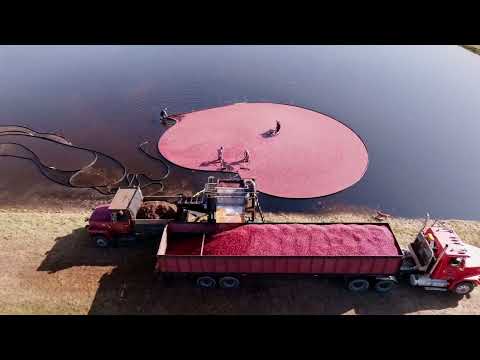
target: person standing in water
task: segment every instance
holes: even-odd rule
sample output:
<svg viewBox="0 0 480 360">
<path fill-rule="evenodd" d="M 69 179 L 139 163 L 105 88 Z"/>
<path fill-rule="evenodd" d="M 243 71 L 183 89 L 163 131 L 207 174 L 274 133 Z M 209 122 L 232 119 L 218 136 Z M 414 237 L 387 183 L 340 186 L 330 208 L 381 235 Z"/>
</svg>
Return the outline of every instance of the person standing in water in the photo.
<svg viewBox="0 0 480 360">
<path fill-rule="evenodd" d="M 279 132 L 281 128 L 281 125 L 279 121 L 277 119 L 276 123 L 276 127 L 274 133 L 274 135 L 277 135 Z"/>
<path fill-rule="evenodd" d="M 168 116 L 167 110 L 166 106 L 165 108 L 161 110 L 160 115 L 161 120 L 164 125 L 168 124 L 167 123 L 166 120 Z"/>
<path fill-rule="evenodd" d="M 161 119 L 164 119 L 168 117 L 167 109 L 166 106 L 163 110 L 162 108 L 160 115 Z"/>
<path fill-rule="evenodd" d="M 244 157 L 243 161 L 246 163 L 249 163 L 250 155 L 248 150 L 246 149 L 244 152 Z"/>
<path fill-rule="evenodd" d="M 217 151 L 218 156 L 217 161 L 221 161 L 219 162 L 223 163 L 223 152 L 224 148 L 222 145 Z"/>
</svg>

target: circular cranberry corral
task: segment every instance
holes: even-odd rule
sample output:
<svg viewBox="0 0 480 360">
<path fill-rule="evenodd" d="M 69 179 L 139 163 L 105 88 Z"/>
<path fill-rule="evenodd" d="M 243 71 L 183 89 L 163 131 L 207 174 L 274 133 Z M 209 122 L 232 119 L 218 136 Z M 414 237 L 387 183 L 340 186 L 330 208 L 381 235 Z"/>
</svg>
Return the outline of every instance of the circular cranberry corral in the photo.
<svg viewBox="0 0 480 360">
<path fill-rule="evenodd" d="M 236 171 L 243 178 L 254 178 L 259 191 L 270 195 L 287 198 L 308 198 L 326 196 L 343 190 L 353 185 L 363 177 L 368 165 L 368 153 L 365 145 L 357 134 L 339 121 L 318 112 L 296 106 L 268 103 L 240 103 L 231 105 L 171 116 L 178 122 L 166 131 L 159 141 L 159 151 L 169 161 L 179 166 L 196 170 L 217 171 L 223 166 L 229 171 Z M 218 149 L 223 146 L 223 163 L 218 160 Z M 275 135 L 277 120 L 280 124 L 280 131 Z M 245 150 L 247 150 L 249 162 L 245 161 Z"/>
</svg>

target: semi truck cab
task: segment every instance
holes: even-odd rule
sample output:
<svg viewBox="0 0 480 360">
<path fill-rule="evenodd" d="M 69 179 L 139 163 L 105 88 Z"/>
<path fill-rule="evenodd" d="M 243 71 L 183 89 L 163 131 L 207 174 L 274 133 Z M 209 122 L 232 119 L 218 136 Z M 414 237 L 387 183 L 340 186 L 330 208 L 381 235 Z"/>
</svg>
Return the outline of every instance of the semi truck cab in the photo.
<svg viewBox="0 0 480 360">
<path fill-rule="evenodd" d="M 414 242 L 409 245 L 409 254 L 413 260 L 415 272 L 410 275 L 410 281 L 411 285 L 424 287 L 428 290 L 452 291 L 460 295 L 465 295 L 471 292 L 474 288 L 480 284 L 480 248 L 464 243 L 454 231 L 442 225 L 435 225 L 434 226 L 426 228 L 420 232 Z"/>
</svg>

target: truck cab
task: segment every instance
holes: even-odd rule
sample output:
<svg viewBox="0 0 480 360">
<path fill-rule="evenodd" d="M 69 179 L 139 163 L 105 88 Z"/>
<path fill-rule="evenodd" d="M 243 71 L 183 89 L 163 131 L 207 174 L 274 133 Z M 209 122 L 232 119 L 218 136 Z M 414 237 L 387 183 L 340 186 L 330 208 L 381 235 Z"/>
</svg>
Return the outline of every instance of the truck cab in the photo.
<svg viewBox="0 0 480 360">
<path fill-rule="evenodd" d="M 87 230 L 98 247 L 107 247 L 120 240 L 133 241 L 140 235 L 147 235 L 152 232 L 157 233 L 159 226 L 163 231 L 163 226 L 170 220 L 162 219 L 157 220 L 145 219 L 137 219 L 137 213 L 143 203 L 144 198 L 139 188 L 130 188 L 126 189 L 119 189 L 109 205 L 102 205 L 95 208 L 88 220 Z"/>
<path fill-rule="evenodd" d="M 464 243 L 454 231 L 442 225 L 433 226 L 423 229 L 418 235 L 414 242 L 409 245 L 409 254 L 415 263 L 414 268 L 415 272 L 410 275 L 410 283 L 414 286 L 422 286 L 429 290 L 449 290 L 460 295 L 465 295 L 471 292 L 474 288 L 480 284 L 480 248 Z"/>
<path fill-rule="evenodd" d="M 87 230 L 95 242 L 98 247 L 108 247 L 112 242 L 112 241 L 119 236 L 131 234 L 133 226 L 131 218 L 121 210 L 120 212 L 110 210 L 108 205 L 103 205 L 95 208 L 92 214 L 88 220 Z"/>
</svg>

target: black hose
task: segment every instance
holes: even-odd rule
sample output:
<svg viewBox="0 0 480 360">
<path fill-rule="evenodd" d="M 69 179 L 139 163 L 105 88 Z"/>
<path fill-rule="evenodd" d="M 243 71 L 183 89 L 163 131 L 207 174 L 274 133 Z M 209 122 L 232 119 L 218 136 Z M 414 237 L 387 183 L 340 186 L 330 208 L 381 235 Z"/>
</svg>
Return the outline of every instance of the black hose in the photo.
<svg viewBox="0 0 480 360">
<path fill-rule="evenodd" d="M 32 137 L 57 144 L 65 147 L 82 150 L 91 153 L 92 159 L 88 165 L 81 167 L 77 169 L 69 170 L 58 169 L 54 167 L 45 165 L 40 159 L 37 154 L 26 146 L 15 142 L 0 143 L 0 145 L 14 145 L 22 148 L 32 155 L 31 158 L 19 155 L 5 154 L 0 154 L 0 156 L 16 158 L 30 161 L 34 163 L 42 174 L 51 181 L 61 185 L 73 188 L 86 188 L 95 190 L 103 195 L 113 195 L 123 182 L 128 187 L 134 186 L 143 189 L 152 185 L 159 185 L 162 187 L 156 193 L 164 190 L 164 185 L 162 181 L 166 179 L 170 173 L 170 167 L 165 161 L 148 153 L 143 147 L 149 141 L 146 141 L 137 146 L 137 149 L 153 160 L 160 161 L 166 170 L 164 175 L 158 179 L 153 179 L 143 173 L 129 173 L 125 165 L 118 160 L 104 153 L 94 150 L 74 145 L 64 137 L 53 133 L 41 133 L 24 126 L 12 125 L 0 125 L 0 136 L 9 136 Z M 99 186 L 81 186 L 72 184 L 72 179 L 83 171 L 94 166 L 101 156 L 115 162 L 122 170 L 122 175 L 117 179 L 105 185 Z M 64 176 L 68 176 L 68 180 L 62 182 L 53 176 L 55 172 Z M 145 179 L 148 181 L 143 185 L 141 179 Z M 57 138 L 56 140 L 51 137 Z"/>
</svg>

